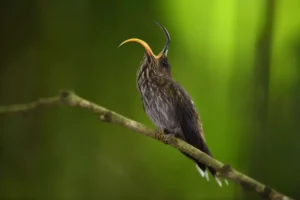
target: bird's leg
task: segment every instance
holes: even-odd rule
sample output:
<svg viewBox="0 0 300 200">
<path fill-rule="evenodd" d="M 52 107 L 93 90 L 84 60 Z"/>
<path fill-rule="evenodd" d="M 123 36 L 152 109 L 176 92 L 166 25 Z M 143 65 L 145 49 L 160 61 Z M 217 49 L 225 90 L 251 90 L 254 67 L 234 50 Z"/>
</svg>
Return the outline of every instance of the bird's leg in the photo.
<svg viewBox="0 0 300 200">
<path fill-rule="evenodd" d="M 166 144 L 168 144 L 169 143 L 172 136 L 176 136 L 175 135 L 174 133 L 170 133 L 170 131 L 166 129 L 165 129 L 162 131 L 161 129 L 157 129 L 155 132 L 155 137 Z"/>
<path fill-rule="evenodd" d="M 164 135 L 163 141 L 164 143 L 169 144 L 172 137 L 173 136 L 175 136 L 175 133 L 171 132 L 167 129 L 164 129 L 165 137 Z"/>
<path fill-rule="evenodd" d="M 157 129 L 155 132 L 155 138 L 156 138 L 162 141 L 164 138 L 164 133 L 161 129 Z"/>
</svg>

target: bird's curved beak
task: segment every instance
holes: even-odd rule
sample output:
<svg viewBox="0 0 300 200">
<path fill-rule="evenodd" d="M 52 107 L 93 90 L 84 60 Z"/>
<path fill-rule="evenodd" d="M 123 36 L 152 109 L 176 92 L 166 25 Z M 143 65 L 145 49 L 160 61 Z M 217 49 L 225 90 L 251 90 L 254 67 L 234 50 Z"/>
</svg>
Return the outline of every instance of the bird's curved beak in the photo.
<svg viewBox="0 0 300 200">
<path fill-rule="evenodd" d="M 148 56 L 153 57 L 157 57 L 153 54 L 152 50 L 146 42 L 140 39 L 136 38 L 130 38 L 132 39 L 128 39 L 122 42 L 118 47 L 120 47 L 126 43 L 131 42 L 136 42 L 142 45 L 145 49 Z"/>
<path fill-rule="evenodd" d="M 157 55 L 153 54 L 152 50 L 151 49 L 148 44 L 144 41 L 140 39 L 136 38 L 134 38 L 128 39 L 122 42 L 118 47 L 120 47 L 126 43 L 131 42 L 136 42 L 142 45 L 145 49 L 147 54 L 150 58 L 154 58 L 157 59 L 164 55 L 165 56 L 167 56 L 168 51 L 170 43 L 170 36 L 166 28 L 163 26 L 158 22 L 154 21 L 162 30 L 163 31 L 166 38 L 166 43 L 162 51 Z"/>
</svg>

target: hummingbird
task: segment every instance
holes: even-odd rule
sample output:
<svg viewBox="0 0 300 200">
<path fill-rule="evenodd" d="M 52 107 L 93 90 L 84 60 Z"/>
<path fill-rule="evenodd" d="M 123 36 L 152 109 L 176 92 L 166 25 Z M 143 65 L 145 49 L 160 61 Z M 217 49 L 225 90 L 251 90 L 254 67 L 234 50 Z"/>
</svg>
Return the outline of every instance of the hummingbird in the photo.
<svg viewBox="0 0 300 200">
<path fill-rule="evenodd" d="M 166 38 L 166 42 L 161 52 L 157 55 L 154 54 L 148 44 L 143 40 L 136 38 L 127 39 L 119 45 L 119 47 L 129 42 L 136 42 L 143 46 L 145 50 L 145 54 L 142 59 L 140 66 L 137 72 L 137 87 L 141 97 L 144 110 L 156 127 L 169 137 L 173 136 L 186 142 L 210 156 L 212 157 L 212 154 L 209 149 L 205 140 L 202 123 L 193 101 L 185 89 L 177 82 L 173 79 L 171 72 L 171 67 L 167 55 L 171 39 L 167 29 L 159 23 L 155 22 L 162 30 Z M 220 187 L 222 183 L 216 175 L 216 171 L 212 168 L 198 161 L 184 153 L 188 157 L 194 161 L 197 169 L 201 176 L 209 180 L 207 168 L 215 178 Z"/>
</svg>

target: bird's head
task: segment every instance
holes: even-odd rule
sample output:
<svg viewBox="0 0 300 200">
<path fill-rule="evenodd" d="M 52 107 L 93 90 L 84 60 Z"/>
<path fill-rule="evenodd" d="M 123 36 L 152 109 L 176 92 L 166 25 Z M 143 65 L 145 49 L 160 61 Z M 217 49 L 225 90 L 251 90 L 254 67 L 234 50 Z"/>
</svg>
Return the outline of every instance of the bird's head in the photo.
<svg viewBox="0 0 300 200">
<path fill-rule="evenodd" d="M 119 47 L 129 42 L 136 42 L 140 44 L 144 47 L 146 52 L 141 65 L 152 69 L 157 73 L 164 75 L 172 76 L 171 75 L 171 69 L 167 56 L 168 50 L 170 43 L 170 36 L 168 32 L 164 26 L 157 22 L 155 22 L 163 31 L 165 35 L 166 39 L 166 43 L 162 51 L 157 55 L 155 55 L 149 45 L 144 41 L 140 39 L 136 38 L 127 39 L 119 45 Z"/>
</svg>

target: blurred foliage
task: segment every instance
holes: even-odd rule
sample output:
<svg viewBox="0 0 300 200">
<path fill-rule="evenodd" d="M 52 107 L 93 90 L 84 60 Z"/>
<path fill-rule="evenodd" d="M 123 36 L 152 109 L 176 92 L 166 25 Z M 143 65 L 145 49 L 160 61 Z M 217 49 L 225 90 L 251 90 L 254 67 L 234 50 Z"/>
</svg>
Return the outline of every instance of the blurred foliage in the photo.
<svg viewBox="0 0 300 200">
<path fill-rule="evenodd" d="M 118 44 L 128 38 L 137 37 L 146 41 L 157 54 L 164 45 L 164 36 L 152 20 L 159 21 L 170 31 L 172 41 L 169 53 L 173 76 L 189 91 L 201 115 L 209 145 L 216 158 L 296 199 L 300 198 L 299 188 L 300 180 L 299 140 L 300 82 L 300 17 L 298 0 L 274 1 L 205 0 L 175 1 L 153 1 L 51 0 L 2 0 L 0 4 L 1 25 L 0 82 L 0 105 L 25 102 L 56 94 L 60 88 L 73 88 L 78 94 L 110 109 L 151 126 L 153 126 L 143 111 L 140 98 L 135 86 L 136 72 L 144 52 L 140 46 L 131 44 L 117 50 Z M 61 107 L 41 109 L 28 113 L 0 116 L 1 145 L 0 150 L 0 199 L 173 199 L 261 199 L 255 194 L 243 190 L 233 182 L 227 187 L 221 188 L 213 181 L 207 182 L 198 175 L 192 162 L 180 154 L 177 150 L 118 126 L 102 123 L 93 115 L 83 110 Z"/>
</svg>

